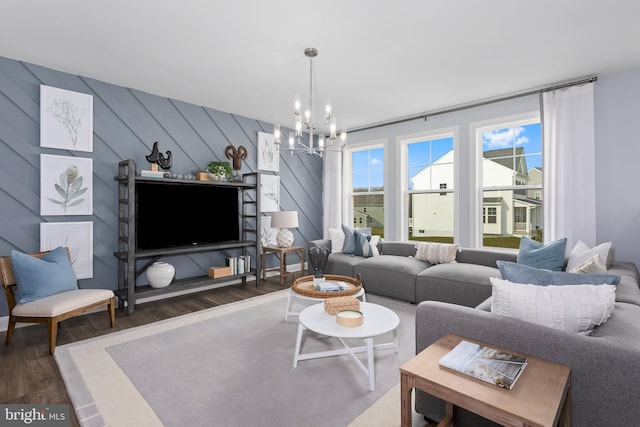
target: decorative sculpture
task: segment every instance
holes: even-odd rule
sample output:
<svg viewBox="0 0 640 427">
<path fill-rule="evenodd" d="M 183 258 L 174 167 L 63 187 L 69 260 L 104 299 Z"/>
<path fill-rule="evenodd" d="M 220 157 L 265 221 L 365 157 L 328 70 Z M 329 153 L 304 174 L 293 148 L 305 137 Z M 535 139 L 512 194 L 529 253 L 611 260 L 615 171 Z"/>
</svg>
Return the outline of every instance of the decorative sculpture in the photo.
<svg viewBox="0 0 640 427">
<path fill-rule="evenodd" d="M 324 247 L 316 246 L 309 248 L 309 256 L 310 262 L 313 272 L 315 278 L 322 278 L 324 269 L 326 266 L 330 252 L 328 248 Z"/>
<path fill-rule="evenodd" d="M 238 172 L 242 167 L 241 160 L 247 159 L 248 151 L 244 146 L 240 146 L 236 149 L 233 145 L 228 145 L 225 149 L 225 155 L 227 159 L 232 159 L 232 163 L 234 172 L 234 178 L 236 177 Z"/>
<path fill-rule="evenodd" d="M 171 169 L 172 163 L 172 153 L 168 150 L 166 153 L 166 157 L 159 151 L 158 146 L 158 142 L 156 141 L 153 146 L 152 152 L 146 156 L 147 161 L 149 161 L 152 165 L 152 170 L 154 170 L 153 166 L 154 164 L 159 165 L 162 169 L 167 170 Z"/>
</svg>

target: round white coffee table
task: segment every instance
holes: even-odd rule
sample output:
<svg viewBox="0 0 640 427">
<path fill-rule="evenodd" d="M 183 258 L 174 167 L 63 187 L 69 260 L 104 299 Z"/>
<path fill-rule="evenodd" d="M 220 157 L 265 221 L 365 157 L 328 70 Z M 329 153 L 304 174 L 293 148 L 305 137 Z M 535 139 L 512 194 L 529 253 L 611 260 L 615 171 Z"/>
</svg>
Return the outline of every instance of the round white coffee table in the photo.
<svg viewBox="0 0 640 427">
<path fill-rule="evenodd" d="M 363 325 L 356 327 L 344 327 L 336 324 L 336 317 L 328 314 L 324 309 L 324 303 L 313 305 L 302 310 L 299 315 L 299 321 L 293 367 L 297 367 L 298 361 L 312 359 L 342 355 L 348 354 L 356 364 L 367 376 L 369 380 L 369 387 L 370 391 L 375 391 L 375 377 L 374 350 L 393 349 L 399 353 L 397 333 L 397 328 L 399 324 L 399 317 L 391 309 L 372 303 L 360 302 L 360 310 L 363 314 Z M 344 348 L 319 352 L 300 353 L 302 337 L 304 329 L 306 329 L 321 335 L 337 338 Z M 392 332 L 393 342 L 373 345 L 373 337 Z M 349 347 L 343 339 L 362 339 L 366 345 L 359 347 Z M 367 352 L 367 367 L 362 363 L 355 353 Z"/>
</svg>

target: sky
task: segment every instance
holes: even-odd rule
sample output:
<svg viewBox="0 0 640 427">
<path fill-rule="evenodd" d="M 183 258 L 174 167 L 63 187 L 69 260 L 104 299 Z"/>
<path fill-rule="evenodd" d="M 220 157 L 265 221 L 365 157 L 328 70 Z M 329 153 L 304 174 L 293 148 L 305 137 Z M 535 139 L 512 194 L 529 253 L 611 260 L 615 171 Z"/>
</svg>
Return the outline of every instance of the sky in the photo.
<svg viewBox="0 0 640 427">
<path fill-rule="evenodd" d="M 517 147 L 523 147 L 526 158 L 528 168 L 537 167 L 542 167 L 542 140 L 540 122 L 528 125 L 492 130 L 483 133 L 483 151 Z M 356 151 L 352 153 L 353 187 L 369 189 L 382 188 L 383 182 L 384 152 L 382 147 L 370 150 Z M 408 144 L 408 177 L 410 178 L 449 151 L 453 148 L 453 137 L 429 140 Z"/>
</svg>

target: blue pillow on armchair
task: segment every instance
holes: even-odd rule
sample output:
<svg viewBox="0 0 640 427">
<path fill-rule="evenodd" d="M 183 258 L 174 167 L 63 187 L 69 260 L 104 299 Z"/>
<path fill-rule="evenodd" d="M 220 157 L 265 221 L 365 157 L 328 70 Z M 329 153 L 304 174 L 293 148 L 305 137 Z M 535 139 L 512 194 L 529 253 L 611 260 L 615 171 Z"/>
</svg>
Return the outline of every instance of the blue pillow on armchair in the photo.
<svg viewBox="0 0 640 427">
<path fill-rule="evenodd" d="M 601 284 L 616 285 L 620 282 L 621 277 L 617 275 L 599 274 L 588 274 L 572 273 L 560 271 L 552 271 L 531 267 L 521 264 L 498 260 L 497 265 L 503 279 L 513 283 L 539 285 L 545 286 L 550 285 L 560 286 L 563 285 L 597 285 Z"/>
<path fill-rule="evenodd" d="M 12 269 L 16 279 L 17 297 L 17 303 L 22 304 L 55 294 L 71 290 L 78 289 L 77 280 L 66 250 L 62 247 L 58 247 L 39 258 L 13 250 L 11 251 Z"/>
<path fill-rule="evenodd" d="M 566 238 L 559 239 L 545 244 L 538 242 L 523 235 L 520 242 L 519 251 L 517 257 L 517 263 L 532 267 L 555 271 L 562 271 L 564 266 L 567 240 Z"/>
</svg>

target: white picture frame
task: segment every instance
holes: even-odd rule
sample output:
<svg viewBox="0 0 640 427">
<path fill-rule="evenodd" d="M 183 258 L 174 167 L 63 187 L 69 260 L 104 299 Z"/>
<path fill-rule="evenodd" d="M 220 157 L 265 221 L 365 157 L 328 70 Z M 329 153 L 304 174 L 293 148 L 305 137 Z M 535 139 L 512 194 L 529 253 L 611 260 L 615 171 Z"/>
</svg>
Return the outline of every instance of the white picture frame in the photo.
<svg viewBox="0 0 640 427">
<path fill-rule="evenodd" d="M 270 247 L 277 246 L 276 236 L 278 231 L 277 229 L 271 227 L 271 216 L 261 216 L 260 221 L 260 241 L 261 247 Z"/>
<path fill-rule="evenodd" d="M 46 222 L 40 224 L 40 251 L 46 251 L 51 250 L 60 246 L 69 248 L 72 265 L 77 279 L 85 279 L 93 277 L 93 221 L 80 221 L 78 222 Z"/>
<path fill-rule="evenodd" d="M 93 215 L 93 166 L 92 159 L 88 158 L 41 154 L 40 178 L 40 212 L 41 216 L 54 215 Z"/>
<path fill-rule="evenodd" d="M 40 85 L 40 146 L 59 149 L 93 152 L 93 96 L 86 94 L 48 86 Z"/>
<path fill-rule="evenodd" d="M 275 142 L 275 135 L 262 132 L 258 132 L 258 154 L 257 165 L 259 170 L 279 172 L 279 161 L 280 155 L 279 150 Z"/>
<path fill-rule="evenodd" d="M 280 185 L 279 176 L 275 175 L 261 175 L 260 184 L 260 208 L 261 212 L 274 212 L 279 210 L 279 189 Z"/>
</svg>

